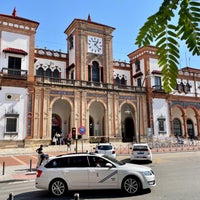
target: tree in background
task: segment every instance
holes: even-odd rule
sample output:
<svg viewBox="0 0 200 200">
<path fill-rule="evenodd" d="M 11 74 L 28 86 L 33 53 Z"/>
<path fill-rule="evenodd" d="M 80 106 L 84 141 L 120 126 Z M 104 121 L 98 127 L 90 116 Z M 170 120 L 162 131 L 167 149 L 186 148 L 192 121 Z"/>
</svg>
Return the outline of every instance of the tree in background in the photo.
<svg viewBox="0 0 200 200">
<path fill-rule="evenodd" d="M 200 21 L 200 0 L 164 0 L 158 12 L 153 15 L 149 17 L 143 26 L 140 30 L 136 39 L 136 43 L 134 43 L 140 47 L 143 46 L 147 46 L 151 44 L 151 42 L 155 42 L 158 49 L 157 51 L 158 59 L 158 65 L 162 68 L 163 86 L 166 92 L 170 92 L 176 88 L 176 81 L 178 73 L 178 68 L 180 55 L 179 46 L 180 42 L 184 41 L 189 51 L 194 55 L 200 55 L 200 27 L 199 29 Z M 172 20 L 178 17 L 177 23 Z"/>
</svg>

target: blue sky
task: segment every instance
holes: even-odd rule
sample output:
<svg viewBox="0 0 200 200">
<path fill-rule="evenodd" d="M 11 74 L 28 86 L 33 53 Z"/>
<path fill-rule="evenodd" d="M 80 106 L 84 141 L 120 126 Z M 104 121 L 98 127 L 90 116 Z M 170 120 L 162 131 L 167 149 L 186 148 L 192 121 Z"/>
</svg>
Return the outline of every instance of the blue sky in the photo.
<svg viewBox="0 0 200 200">
<path fill-rule="evenodd" d="M 130 62 L 127 55 L 137 49 L 135 42 L 139 29 L 142 27 L 148 17 L 156 12 L 159 8 L 163 0 L 0 0 L 0 13 L 10 15 L 16 6 L 17 16 L 39 22 L 40 24 L 37 31 L 36 37 L 35 46 L 42 48 L 47 47 L 47 49 L 56 50 L 62 49 L 60 50 L 66 53 L 66 36 L 64 33 L 65 30 L 74 18 L 87 19 L 89 13 L 92 21 L 110 26 L 116 29 L 113 33 L 113 59 Z M 186 47 L 182 45 L 180 63 L 180 68 L 187 66 L 195 68 L 200 68 L 200 57 L 195 56 L 191 56 Z"/>
</svg>

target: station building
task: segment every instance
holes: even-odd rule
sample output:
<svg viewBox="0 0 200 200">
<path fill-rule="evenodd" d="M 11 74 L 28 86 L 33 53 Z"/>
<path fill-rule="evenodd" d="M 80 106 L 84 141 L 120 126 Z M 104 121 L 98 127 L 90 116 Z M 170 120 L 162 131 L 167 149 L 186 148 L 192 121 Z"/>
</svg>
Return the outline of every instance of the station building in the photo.
<svg viewBox="0 0 200 200">
<path fill-rule="evenodd" d="M 57 131 L 62 134 L 62 140 L 76 130 L 75 137 L 89 143 L 104 141 L 115 142 L 149 142 L 147 140 L 173 138 L 179 136 L 184 138 L 193 137 L 198 139 L 200 130 L 199 98 L 200 82 L 200 70 L 188 67 L 179 70 L 179 76 L 177 80 L 177 88 L 170 94 L 165 93 L 162 87 L 162 77 L 156 54 L 156 48 L 152 46 L 143 47 L 128 54 L 129 62 L 113 60 L 113 32 L 115 28 L 92 21 L 90 16 L 86 19 L 74 19 L 64 31 L 66 35 L 66 53 L 59 51 L 35 47 L 35 38 L 39 22 L 18 17 L 15 8 L 12 15 L 0 14 L 0 141 L 1 147 L 20 146 L 29 146 L 41 144 L 51 145 L 53 137 Z"/>
</svg>

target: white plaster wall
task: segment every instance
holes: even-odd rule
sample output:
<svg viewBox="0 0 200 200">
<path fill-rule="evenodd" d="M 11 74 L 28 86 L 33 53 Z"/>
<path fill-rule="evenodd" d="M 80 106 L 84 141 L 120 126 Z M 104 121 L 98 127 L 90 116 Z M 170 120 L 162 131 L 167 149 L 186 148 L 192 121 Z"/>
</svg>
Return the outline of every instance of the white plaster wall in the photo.
<svg viewBox="0 0 200 200">
<path fill-rule="evenodd" d="M 36 70 L 40 67 L 42 66 L 45 71 L 50 65 L 50 67 L 53 72 L 55 68 L 56 69 L 56 65 L 58 67 L 57 69 L 58 69 L 60 73 L 61 71 L 61 78 L 64 79 L 66 78 L 66 62 L 55 60 L 49 59 L 37 58 L 37 62 L 34 65 L 34 75 L 36 75 Z"/>
<path fill-rule="evenodd" d="M 6 53 L 3 52 L 3 49 L 10 48 L 22 49 L 28 53 L 29 53 L 29 42 L 30 44 L 29 38 L 30 40 L 29 36 L 24 35 L 15 33 L 8 32 L 2 31 L 2 35 L 0 48 L 0 69 L 2 69 L 2 67 L 7 68 L 8 66 L 8 55 L 16 57 L 21 57 L 22 59 L 22 64 L 21 69 L 24 70 L 28 70 L 29 64 L 29 56 L 20 55 L 16 54 Z"/>
<path fill-rule="evenodd" d="M 153 115 L 154 131 L 154 137 L 160 139 L 164 139 L 168 137 L 169 137 L 170 133 L 170 129 L 169 116 L 169 110 L 168 106 L 167 101 L 166 99 L 155 98 L 153 99 L 152 100 L 152 105 Z M 158 121 L 157 119 L 161 116 L 165 118 L 165 129 L 166 133 L 164 134 L 159 134 Z"/>
<path fill-rule="evenodd" d="M 151 71 L 156 70 L 161 71 L 161 69 L 158 65 L 158 59 L 152 58 L 149 59 L 150 68 L 150 72 L 153 72 Z"/>
<path fill-rule="evenodd" d="M 21 140 L 25 138 L 26 136 L 26 123 L 27 103 L 27 89 L 23 88 L 13 87 L 5 87 L 3 86 L 0 92 L 0 140 L 6 139 Z M 15 113 L 19 114 L 18 121 L 18 127 L 17 129 L 18 135 L 14 136 L 4 136 L 6 121 L 5 117 L 5 113 L 11 112 L 12 110 L 13 109 Z M 19 96 L 19 99 L 15 100 L 7 100 L 6 98 L 7 94 L 11 94 L 17 96 Z"/>
<path fill-rule="evenodd" d="M 121 77 L 122 79 L 123 75 L 124 75 L 124 76 L 127 81 L 127 85 L 131 85 L 130 76 L 130 71 L 117 69 L 113 69 L 114 77 L 116 74 L 116 77 L 118 73 L 120 78 Z"/>
</svg>

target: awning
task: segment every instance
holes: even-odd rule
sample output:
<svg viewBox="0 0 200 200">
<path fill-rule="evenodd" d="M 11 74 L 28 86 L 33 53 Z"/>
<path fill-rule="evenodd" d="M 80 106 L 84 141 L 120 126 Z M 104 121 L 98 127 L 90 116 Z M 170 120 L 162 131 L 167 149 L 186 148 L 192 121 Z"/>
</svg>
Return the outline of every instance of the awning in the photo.
<svg viewBox="0 0 200 200">
<path fill-rule="evenodd" d="M 11 53 L 25 55 L 29 54 L 25 51 L 21 49 L 11 48 L 10 47 L 8 48 L 3 49 L 3 52 L 7 53 Z"/>
<path fill-rule="evenodd" d="M 133 78 L 137 78 L 143 75 L 144 74 L 140 71 L 136 73 L 133 75 Z"/>
</svg>

